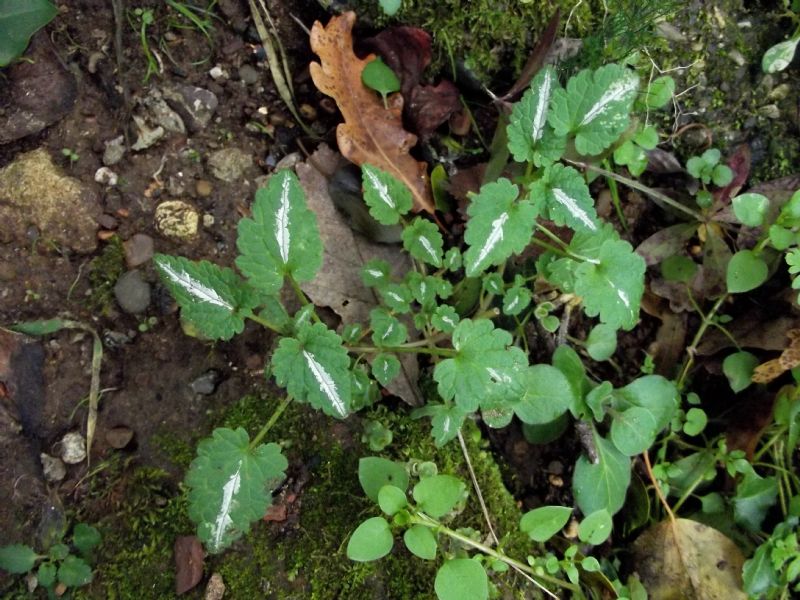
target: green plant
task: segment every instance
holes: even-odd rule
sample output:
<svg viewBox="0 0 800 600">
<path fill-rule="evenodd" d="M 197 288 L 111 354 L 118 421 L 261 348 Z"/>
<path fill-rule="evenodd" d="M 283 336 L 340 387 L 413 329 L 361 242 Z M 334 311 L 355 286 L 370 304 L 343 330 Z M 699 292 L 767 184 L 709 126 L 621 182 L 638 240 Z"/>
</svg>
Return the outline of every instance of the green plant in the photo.
<svg viewBox="0 0 800 600">
<path fill-rule="evenodd" d="M 72 168 L 75 163 L 79 160 L 80 156 L 70 148 L 62 148 L 61 152 L 64 157 L 69 161 L 70 168 Z"/>
<path fill-rule="evenodd" d="M 73 529 L 70 541 L 66 543 L 61 539 L 63 532 L 45 549 L 46 554 L 38 554 L 32 547 L 22 544 L 14 544 L 0 547 L 0 568 L 12 574 L 34 573 L 36 583 L 47 591 L 48 598 L 62 597 L 67 589 L 83 586 L 91 583 L 93 576 L 91 566 L 94 549 L 102 542 L 98 529 L 83 523 L 77 523 Z"/>
<path fill-rule="evenodd" d="M 132 12 L 133 16 L 138 23 L 129 17 L 133 29 L 138 32 L 140 44 L 146 60 L 147 66 L 143 82 L 146 83 L 152 75 L 159 72 L 159 64 L 150 46 L 148 38 L 148 29 L 155 22 L 155 18 L 153 9 L 134 8 Z"/>
<path fill-rule="evenodd" d="M 56 7 L 47 0 L 30 0 L 26 2 L 19 2 L 15 0 L 0 0 L 0 67 L 5 67 L 21 56 L 25 50 L 32 35 L 51 21 L 58 12 Z"/>
<path fill-rule="evenodd" d="M 361 75 L 363 84 L 367 87 L 376 91 L 381 95 L 385 107 L 387 107 L 387 94 L 400 90 L 400 81 L 394 72 L 378 57 L 368 63 L 364 68 Z"/>
</svg>

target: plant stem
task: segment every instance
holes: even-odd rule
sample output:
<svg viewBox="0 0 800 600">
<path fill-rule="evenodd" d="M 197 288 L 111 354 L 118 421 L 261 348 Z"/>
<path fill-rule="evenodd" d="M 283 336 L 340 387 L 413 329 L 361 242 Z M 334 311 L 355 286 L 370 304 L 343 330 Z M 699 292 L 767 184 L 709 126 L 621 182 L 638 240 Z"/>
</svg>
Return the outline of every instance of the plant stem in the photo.
<svg viewBox="0 0 800 600">
<path fill-rule="evenodd" d="M 495 545 L 499 545 L 499 539 L 493 527 L 487 505 L 486 504 L 479 484 L 473 468 L 469 454 L 461 429 L 459 429 L 457 435 L 461 447 L 462 453 L 465 459 L 469 474 L 485 519 L 488 528 Z"/>
<path fill-rule="evenodd" d="M 533 577 L 564 588 L 576 593 L 580 591 L 579 586 L 550 575 L 537 573 L 530 566 L 489 547 L 445 526 L 424 514 L 417 513 L 412 515 L 412 523 L 429 527 L 485 554 L 503 562 Z M 537 586 L 553 598 L 558 598 L 551 591 L 546 589 L 539 583 L 534 581 Z"/>
<path fill-rule="evenodd" d="M 278 420 L 291 402 L 292 398 L 287 395 L 281 402 L 269 419 L 262 427 L 250 443 L 249 448 L 251 450 L 255 448 Z"/>
<path fill-rule="evenodd" d="M 684 383 L 689 371 L 693 364 L 696 351 L 699 343 L 709 326 L 713 325 L 713 319 L 720 307 L 727 298 L 729 294 L 725 293 L 716 301 L 710 312 L 704 315 L 700 313 L 703 319 L 701 325 L 687 350 L 687 359 L 684 364 L 676 384 L 679 392 L 683 390 Z"/>
<path fill-rule="evenodd" d="M 378 353 L 382 352 L 399 353 L 408 353 L 427 354 L 435 356 L 451 357 L 457 354 L 456 350 L 447 348 L 429 347 L 413 347 L 404 345 L 402 346 L 387 346 L 378 348 L 374 346 L 346 346 L 350 352 L 361 353 Z"/>
<path fill-rule="evenodd" d="M 616 181 L 614 178 L 606 176 L 606 180 L 608 185 L 614 207 L 618 217 L 625 232 L 628 233 L 629 229 L 627 221 L 622 210 L 621 203 Z M 605 160 L 603 164 L 608 169 L 609 165 L 608 160 Z"/>
<path fill-rule="evenodd" d="M 278 326 L 266 319 L 260 316 L 253 314 L 248 315 L 248 317 L 251 320 L 261 325 L 266 328 L 278 333 L 280 333 L 283 331 Z"/>
<path fill-rule="evenodd" d="M 688 215 L 698 222 L 705 222 L 706 220 L 701 214 L 693 210 L 674 200 L 668 196 L 635 180 L 625 177 L 592 164 L 565 159 L 568 162 L 579 167 L 587 169 L 603 175 L 631 188 L 641 192 L 648 196 Z"/>
</svg>

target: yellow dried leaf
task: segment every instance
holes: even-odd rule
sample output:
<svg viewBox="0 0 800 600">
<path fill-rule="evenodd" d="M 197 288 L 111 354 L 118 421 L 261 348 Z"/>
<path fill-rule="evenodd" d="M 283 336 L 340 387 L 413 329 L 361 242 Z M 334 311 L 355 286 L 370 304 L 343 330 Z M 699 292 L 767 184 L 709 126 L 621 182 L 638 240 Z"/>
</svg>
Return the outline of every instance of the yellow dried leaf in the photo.
<svg viewBox="0 0 800 600">
<path fill-rule="evenodd" d="M 362 84 L 361 77 L 362 69 L 374 58 L 373 54 L 361 60 L 353 52 L 352 29 L 356 13 L 348 12 L 330 19 L 327 27 L 316 21 L 312 28 L 310 40 L 312 49 L 321 59 L 320 63 L 311 62 L 310 69 L 312 79 L 319 90 L 335 99 L 345 121 L 337 126 L 337 140 L 340 152 L 349 160 L 359 166 L 368 163 L 388 172 L 401 181 L 411 190 L 414 200 L 414 211 L 435 212 L 426 163 L 417 161 L 408 153 L 417 141 L 417 137 L 403 129 L 401 116 L 403 100 L 399 93 L 389 96 L 387 109 L 377 95 Z"/>
</svg>

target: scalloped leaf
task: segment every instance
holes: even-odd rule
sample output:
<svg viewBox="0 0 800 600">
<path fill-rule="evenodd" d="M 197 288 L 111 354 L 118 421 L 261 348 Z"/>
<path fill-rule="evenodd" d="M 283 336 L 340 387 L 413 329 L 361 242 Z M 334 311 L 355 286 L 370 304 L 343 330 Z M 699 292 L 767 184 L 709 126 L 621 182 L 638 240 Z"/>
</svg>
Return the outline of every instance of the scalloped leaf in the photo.
<svg viewBox="0 0 800 600">
<path fill-rule="evenodd" d="M 364 193 L 364 199 L 368 206 L 370 214 L 380 223 L 384 225 L 393 225 L 399 222 L 400 218 L 412 209 L 413 201 L 410 190 L 401 182 L 389 173 L 369 164 L 363 164 L 362 169 L 362 182 Z"/>
<path fill-rule="evenodd" d="M 386 386 L 400 374 L 401 366 L 400 362 L 394 354 L 380 353 L 374 357 L 372 364 L 372 373 L 375 378 L 381 385 Z"/>
<path fill-rule="evenodd" d="M 407 339 L 408 334 L 406 326 L 384 308 L 375 308 L 370 313 L 370 326 L 373 331 L 372 339 L 376 346 L 380 347 L 389 346 L 397 346 L 404 343 Z"/>
<path fill-rule="evenodd" d="M 211 438 L 203 439 L 198 446 L 197 455 L 191 465 L 185 481 L 189 488 L 189 516 L 197 525 L 197 535 L 210 553 L 215 554 L 220 552 L 249 530 L 250 523 L 263 517 L 271 501 L 271 495 L 267 492 L 283 480 L 288 463 L 277 443 L 261 444 L 252 449 L 247 432 L 241 427 L 235 430 L 224 428 L 215 429 Z"/>
<path fill-rule="evenodd" d="M 639 80 L 635 72 L 620 65 L 610 64 L 593 71 L 585 70 L 570 78 L 565 89 L 554 89 L 548 121 L 558 135 L 575 135 L 575 148 L 581 155 L 590 156 L 599 154 L 611 145 L 628 126 L 630 110 L 637 94 Z"/>
<path fill-rule="evenodd" d="M 529 200 L 516 201 L 520 190 L 506 178 L 501 178 L 494 182 L 484 185 L 477 195 L 473 197 L 467 211 L 470 216 L 464 238 L 469 247 L 464 256 L 465 269 L 467 277 L 475 277 L 492 265 L 498 265 L 504 262 L 514 253 L 520 254 L 530 242 L 536 215 L 536 210 Z"/>
<path fill-rule="evenodd" d="M 545 169 L 543 177 L 532 185 L 530 197 L 537 205 L 537 210 L 540 214 L 544 214 L 558 225 L 566 225 L 575 230 L 583 229 L 592 232 L 597 232 L 599 227 L 593 200 L 583 177 L 578 171 L 571 167 L 567 167 L 561 164 L 556 164 Z"/>
<path fill-rule="evenodd" d="M 473 320 L 466 319 L 459 322 L 453 333 L 453 346 L 457 353 L 455 357 L 445 359 L 437 364 L 434 371 L 434 379 L 438 384 L 438 390 L 443 399 L 448 400 L 455 398 L 456 403 L 463 411 L 472 412 L 478 409 L 482 402 L 512 402 L 518 400 L 524 392 L 521 385 L 523 369 L 527 366 L 527 358 L 522 350 L 512 345 L 512 337 L 507 331 L 495 328 L 491 321 L 484 319 Z"/>
<path fill-rule="evenodd" d="M 442 236 L 437 226 L 433 223 L 425 219 L 418 217 L 412 221 L 410 225 L 405 228 L 402 233 L 402 239 L 404 247 L 414 258 L 437 268 L 442 267 L 443 243 Z"/>
<path fill-rule="evenodd" d="M 297 177 L 291 170 L 281 170 L 271 176 L 265 188 L 257 190 L 252 210 L 252 218 L 242 218 L 238 225 L 237 247 L 240 253 L 235 264 L 256 288 L 268 294 L 275 294 L 281 289 L 284 276 L 290 276 L 299 282 L 312 280 L 322 264 L 323 248 L 315 214 L 307 207 L 303 190 Z"/>
<path fill-rule="evenodd" d="M 351 408 L 351 381 L 349 368 L 350 360 L 342 341 L 341 337 L 321 323 L 303 325 L 297 332 L 296 338 L 282 338 L 272 357 L 272 365 L 276 381 L 280 386 L 285 387 L 289 394 L 298 401 L 305 402 L 331 416 L 342 419 L 347 417 Z"/>
<path fill-rule="evenodd" d="M 185 258 L 156 254 L 153 261 L 162 280 L 182 309 L 182 317 L 191 323 L 207 338 L 227 340 L 242 332 L 244 325 L 244 320 L 260 302 L 257 294 L 232 269 L 220 267 L 207 261 L 194 262 Z"/>
</svg>

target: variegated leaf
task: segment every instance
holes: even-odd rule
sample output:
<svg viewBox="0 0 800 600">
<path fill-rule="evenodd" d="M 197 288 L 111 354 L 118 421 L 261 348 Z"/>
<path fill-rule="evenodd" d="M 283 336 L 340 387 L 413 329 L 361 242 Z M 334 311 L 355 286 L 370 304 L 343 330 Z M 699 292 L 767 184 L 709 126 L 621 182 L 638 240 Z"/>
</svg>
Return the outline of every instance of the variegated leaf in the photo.
<svg viewBox="0 0 800 600">
<path fill-rule="evenodd" d="M 561 164 L 555 164 L 546 168 L 543 177 L 531 186 L 531 198 L 540 214 L 544 214 L 558 225 L 566 225 L 575 230 L 587 230 L 591 232 L 596 232 L 599 226 L 593 200 L 584 179 L 578 171 L 571 167 L 567 167 Z"/>
</svg>

